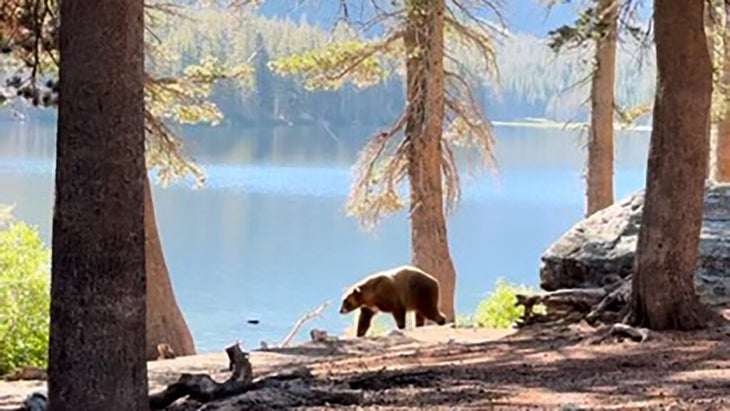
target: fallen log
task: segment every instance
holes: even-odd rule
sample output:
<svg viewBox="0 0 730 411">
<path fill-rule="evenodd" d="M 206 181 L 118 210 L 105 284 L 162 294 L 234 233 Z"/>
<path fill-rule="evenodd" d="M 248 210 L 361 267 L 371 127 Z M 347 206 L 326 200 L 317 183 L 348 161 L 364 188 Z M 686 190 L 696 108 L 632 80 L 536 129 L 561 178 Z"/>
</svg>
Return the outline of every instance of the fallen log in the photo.
<svg viewBox="0 0 730 411">
<path fill-rule="evenodd" d="M 25 367 L 7 375 L 0 377 L 0 380 L 12 381 L 35 380 L 47 380 L 47 373 L 45 369 L 36 367 Z"/>
<path fill-rule="evenodd" d="M 169 386 L 162 392 L 150 395 L 149 401 L 151 410 L 163 410 L 180 398 L 187 397 L 192 400 L 204 403 L 214 400 L 229 397 L 243 393 L 251 387 L 253 380 L 252 368 L 247 353 L 243 352 L 238 343 L 225 348 L 229 359 L 229 369 L 233 374 L 223 383 L 216 382 L 208 374 L 182 374 L 176 383 Z"/>
<path fill-rule="evenodd" d="M 588 289 L 571 289 L 559 290 L 547 293 L 528 296 L 526 295 L 516 295 L 516 300 L 515 306 L 524 306 L 524 312 L 520 322 L 520 326 L 538 323 L 550 322 L 567 319 L 574 319 L 578 320 L 584 316 L 608 294 L 604 288 L 590 288 Z M 544 305 L 546 313 L 536 313 L 534 309 L 538 305 Z"/>
<path fill-rule="evenodd" d="M 516 300 L 515 306 L 524 306 L 524 312 L 518 323 L 518 327 L 540 323 L 567 322 L 577 322 L 585 319 L 588 323 L 593 324 L 599 321 L 608 324 L 612 324 L 621 321 L 627 309 L 631 291 L 631 277 L 623 278 L 616 276 L 615 280 L 604 283 L 603 287 L 563 289 L 536 295 L 516 295 Z M 544 313 L 536 313 L 534 308 L 538 305 L 542 305 L 546 308 Z"/>
<path fill-rule="evenodd" d="M 344 388 L 325 387 L 321 388 L 313 387 L 307 380 L 299 379 L 288 381 L 283 381 L 267 379 L 260 387 L 237 396 L 206 404 L 205 411 L 244 410 L 272 410 L 291 409 L 303 407 L 319 407 L 336 405 L 349 406 L 361 404 L 363 400 L 363 391 Z"/>
</svg>

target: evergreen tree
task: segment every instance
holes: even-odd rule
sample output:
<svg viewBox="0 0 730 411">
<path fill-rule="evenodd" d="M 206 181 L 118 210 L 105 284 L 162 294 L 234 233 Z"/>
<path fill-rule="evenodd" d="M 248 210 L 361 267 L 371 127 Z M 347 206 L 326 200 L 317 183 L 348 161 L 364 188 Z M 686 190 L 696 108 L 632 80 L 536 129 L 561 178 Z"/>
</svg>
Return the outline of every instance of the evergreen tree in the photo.
<svg viewBox="0 0 730 411">
<path fill-rule="evenodd" d="M 148 410 L 145 352 L 146 283 L 145 264 L 144 211 L 145 150 L 143 0 L 115 0 L 99 1 L 63 0 L 61 4 L 60 49 L 60 92 L 52 250 L 51 315 L 48 392 L 50 411 L 90 410 Z"/>
<path fill-rule="evenodd" d="M 349 40 L 331 43 L 324 48 L 275 60 L 272 64 L 275 70 L 283 74 L 302 75 L 306 89 L 344 90 L 347 83 L 359 88 L 366 88 L 383 82 L 398 73 L 405 76 L 406 89 L 405 106 L 391 127 L 373 136 L 361 153 L 354 168 L 354 180 L 348 206 L 348 214 L 359 218 L 365 228 L 372 228 L 386 215 L 402 208 L 405 203 L 400 196 L 399 185 L 405 181 L 409 182 L 412 256 L 412 263 L 435 276 L 441 283 L 440 308 L 453 322 L 456 274 L 449 250 L 445 214 L 453 210 L 459 198 L 459 179 L 452 146 L 459 144 L 476 148 L 487 165 L 493 161 L 493 141 L 489 125 L 482 117 L 482 112 L 458 61 L 450 53 L 462 47 L 481 57 L 483 70 L 494 70 L 495 57 L 490 28 L 477 15 L 492 9 L 490 1 L 471 2 L 472 14 L 464 16 L 456 11 L 463 5 L 456 0 L 444 1 L 408 0 L 379 10 L 373 20 L 387 29 L 382 36 L 369 40 Z M 343 2 L 345 21 L 349 5 Z M 361 27 L 373 26 L 366 21 Z"/>
<path fill-rule="evenodd" d="M 712 66 L 707 46 L 704 22 L 705 0 L 655 0 L 654 8 L 658 70 L 658 82 L 646 179 L 646 195 L 638 242 L 632 288 L 632 322 L 636 325 L 658 330 L 674 329 L 683 330 L 696 329 L 705 326 L 706 312 L 695 293 L 694 278 L 697 265 L 709 147 L 709 120 L 712 92 Z"/>
<path fill-rule="evenodd" d="M 255 91 L 257 98 L 257 105 L 260 116 L 262 120 L 267 120 L 272 118 L 274 113 L 275 100 L 274 91 L 274 78 L 269 66 L 270 57 L 261 33 L 257 33 L 255 42 L 256 52 L 254 61 L 255 79 Z"/>
</svg>

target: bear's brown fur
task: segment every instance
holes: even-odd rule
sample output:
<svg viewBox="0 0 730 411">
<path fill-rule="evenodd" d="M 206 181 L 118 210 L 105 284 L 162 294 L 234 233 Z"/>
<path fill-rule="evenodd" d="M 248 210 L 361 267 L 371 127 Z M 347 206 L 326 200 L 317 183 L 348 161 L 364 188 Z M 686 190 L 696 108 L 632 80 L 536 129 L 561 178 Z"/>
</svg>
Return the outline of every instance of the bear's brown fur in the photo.
<svg viewBox="0 0 730 411">
<path fill-rule="evenodd" d="M 435 278 L 416 267 L 406 265 L 373 274 L 351 287 L 344 296 L 340 310 L 340 314 L 347 314 L 356 309 L 360 309 L 357 331 L 357 337 L 364 336 L 369 328 L 373 315 L 380 311 L 392 314 L 396 322 L 398 329 L 404 329 L 406 324 L 406 313 L 413 310 L 416 315 L 416 327 L 423 326 L 426 318 L 440 325 L 446 324 L 446 316 L 438 309 L 439 295 L 439 282 Z"/>
</svg>

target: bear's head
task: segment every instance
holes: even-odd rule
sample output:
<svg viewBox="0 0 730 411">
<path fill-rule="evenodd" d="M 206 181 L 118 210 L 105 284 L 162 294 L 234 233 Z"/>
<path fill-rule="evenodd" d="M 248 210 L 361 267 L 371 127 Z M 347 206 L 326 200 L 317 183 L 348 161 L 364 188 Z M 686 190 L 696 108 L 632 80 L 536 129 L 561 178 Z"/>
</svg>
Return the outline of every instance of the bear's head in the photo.
<svg viewBox="0 0 730 411">
<path fill-rule="evenodd" d="M 362 290 L 358 287 L 354 287 L 344 296 L 340 310 L 340 314 L 347 314 L 354 310 L 359 308 L 363 305 L 362 294 Z"/>
</svg>

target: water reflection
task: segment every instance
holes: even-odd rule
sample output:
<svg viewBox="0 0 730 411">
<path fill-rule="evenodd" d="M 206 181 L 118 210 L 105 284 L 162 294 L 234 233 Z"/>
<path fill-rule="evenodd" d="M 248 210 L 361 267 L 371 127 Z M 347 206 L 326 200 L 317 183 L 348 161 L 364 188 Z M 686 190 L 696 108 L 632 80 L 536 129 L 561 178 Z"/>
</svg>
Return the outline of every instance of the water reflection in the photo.
<svg viewBox="0 0 730 411">
<path fill-rule="evenodd" d="M 204 166 L 209 179 L 204 189 L 194 190 L 184 182 L 154 192 L 163 246 L 179 301 L 201 351 L 216 350 L 237 337 L 256 347 L 261 340 L 277 341 L 284 337 L 297 318 L 326 299 L 338 299 L 344 287 L 367 272 L 407 262 L 410 257 L 407 219 L 403 213 L 390 218 L 372 235 L 360 231 L 355 220 L 344 216 L 344 203 L 350 184 L 350 167 L 371 129 L 355 128 L 334 130 L 334 135 L 317 128 L 281 128 L 265 130 L 198 128 L 185 130 L 187 151 Z M 500 275 L 512 281 L 536 285 L 540 253 L 556 238 L 579 219 L 583 211 L 583 183 L 581 175 L 584 159 L 578 131 L 500 127 L 495 129 L 500 172 L 496 182 L 484 176 L 464 179 L 464 200 L 450 220 L 449 235 L 458 275 L 457 312 L 470 313 Z M 53 127 L 16 123 L 0 123 L 0 203 L 17 205 L 16 216 L 39 226 L 44 238 L 50 239 L 55 133 Z M 616 195 L 623 196 L 643 186 L 648 134 L 626 131 L 617 137 Z M 337 333 L 349 326 L 351 319 L 332 311 L 310 324 Z M 245 323 L 249 317 L 261 320 L 259 326 Z"/>
</svg>

